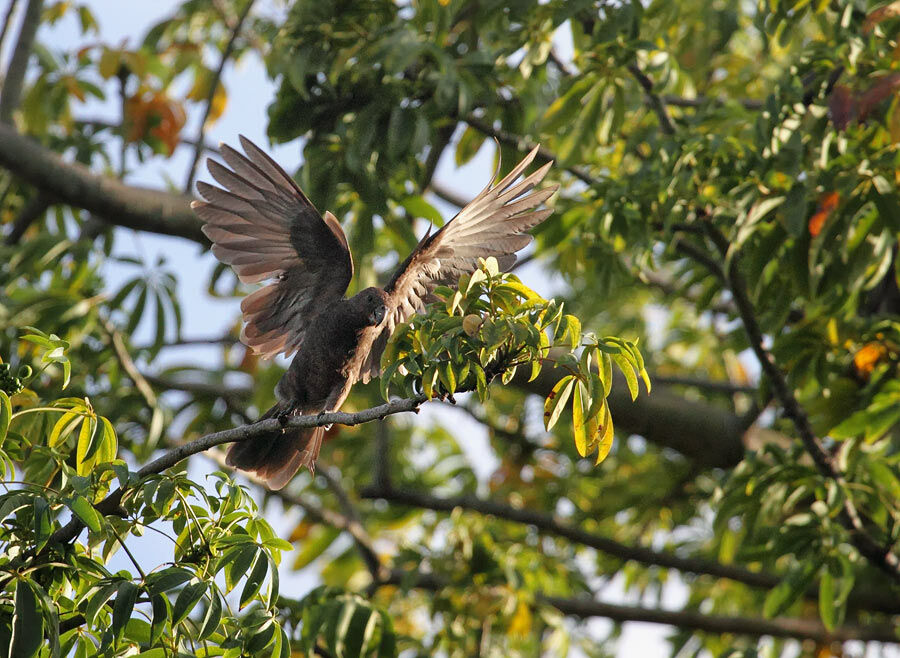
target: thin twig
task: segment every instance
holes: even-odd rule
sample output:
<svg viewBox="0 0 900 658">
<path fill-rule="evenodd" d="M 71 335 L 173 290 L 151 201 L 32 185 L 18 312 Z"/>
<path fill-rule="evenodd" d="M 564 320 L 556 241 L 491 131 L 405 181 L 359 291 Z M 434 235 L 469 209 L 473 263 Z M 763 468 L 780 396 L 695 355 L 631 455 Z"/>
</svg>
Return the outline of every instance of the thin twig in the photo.
<svg viewBox="0 0 900 658">
<path fill-rule="evenodd" d="M 665 104 L 658 94 L 653 91 L 653 81 L 641 70 L 636 62 L 633 62 L 627 66 L 627 69 L 637 81 L 643 89 L 649 105 L 657 115 L 662 131 L 668 135 L 674 135 L 676 130 Z"/>
<path fill-rule="evenodd" d="M 11 0 L 0 25 L 0 52 L 2 52 L 3 43 L 9 27 L 12 21 L 12 18 L 17 5 L 18 0 Z M 1 79 L 0 83 L 2 83 Z"/>
<path fill-rule="evenodd" d="M 13 112 L 18 107 L 35 36 L 39 25 L 43 8 L 43 0 L 29 0 L 21 26 L 18 38 L 0 90 L 0 123 L 11 124 Z"/>
<path fill-rule="evenodd" d="M 334 493 L 345 517 L 349 522 L 346 528 L 356 543 L 361 556 L 372 576 L 374 582 L 379 582 L 387 577 L 389 570 L 383 565 L 374 549 L 373 540 L 364 527 L 361 516 L 340 481 L 340 475 L 333 475 L 327 467 L 319 471 L 329 489 Z M 386 424 L 382 421 L 378 421 L 379 426 Z"/>
<path fill-rule="evenodd" d="M 192 161 L 189 168 L 184 188 L 186 194 L 190 193 L 195 179 L 197 166 L 202 155 L 206 124 L 211 112 L 217 90 L 220 84 L 222 75 L 225 67 L 231 57 L 235 44 L 254 3 L 254 0 L 246 0 L 245 6 L 238 18 L 236 24 L 232 27 L 230 36 L 222 52 L 220 60 L 211 82 L 205 101 L 205 106 L 195 142 L 196 143 Z"/>
<path fill-rule="evenodd" d="M 108 319 L 102 319 L 101 323 L 116 357 L 123 369 L 134 384 L 148 405 L 154 409 L 157 405 L 157 397 L 148 381 L 138 369 L 124 344 L 122 335 Z"/>
<path fill-rule="evenodd" d="M 18 244 L 21 239 L 34 222 L 44 214 L 52 204 L 50 198 L 44 194 L 39 192 L 28 201 L 22 208 L 14 221 L 10 232 L 5 239 L 5 245 L 12 246 Z"/>
<path fill-rule="evenodd" d="M 462 119 L 469 125 L 486 135 L 493 137 L 500 143 L 524 152 L 532 150 L 537 144 L 523 137 L 495 128 L 485 121 L 477 117 L 470 115 Z M 603 180 L 592 175 L 580 166 L 567 166 L 562 168 L 589 186 L 603 185 Z M 537 159 L 542 162 L 558 161 L 558 157 L 550 150 L 542 146 L 537 151 Z"/>
<path fill-rule="evenodd" d="M 883 545 L 870 535 L 850 495 L 850 490 L 844 477 L 814 431 L 807 415 L 788 384 L 786 377 L 765 345 L 764 335 L 758 322 L 755 307 L 749 296 L 746 282 L 740 270 L 740 252 L 731 249 L 728 240 L 712 224 L 706 224 L 710 238 L 729 267 L 725 270 L 715 264 L 711 271 L 719 277 L 731 292 L 751 347 L 785 415 L 793 424 L 803 444 L 821 475 L 836 482 L 844 492 L 843 503 L 845 527 L 849 530 L 852 542 L 864 557 L 900 582 L 900 558 L 892 549 L 892 545 Z"/>
</svg>

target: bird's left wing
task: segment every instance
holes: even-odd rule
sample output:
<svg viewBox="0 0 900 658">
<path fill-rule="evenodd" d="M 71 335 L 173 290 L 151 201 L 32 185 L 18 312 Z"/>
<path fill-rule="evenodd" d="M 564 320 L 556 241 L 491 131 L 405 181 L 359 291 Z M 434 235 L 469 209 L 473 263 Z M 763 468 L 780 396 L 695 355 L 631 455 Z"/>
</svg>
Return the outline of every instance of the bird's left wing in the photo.
<svg viewBox="0 0 900 658">
<path fill-rule="evenodd" d="M 227 167 L 211 159 L 208 163 L 209 172 L 222 188 L 198 181 L 198 190 L 206 200 L 192 202 L 195 212 L 205 223 L 201 230 L 213 243 L 212 250 L 218 260 L 232 267 L 243 283 L 254 283 L 268 279 L 275 281 L 247 296 L 241 303 L 245 325 L 240 338 L 246 345 L 265 358 L 281 353 L 289 356 L 300 348 L 313 317 L 343 297 L 353 273 L 353 264 L 346 237 L 335 217 L 327 212 L 322 216 L 288 174 L 251 141 L 241 135 L 240 140 L 246 155 L 222 144 L 221 153 Z"/>
<path fill-rule="evenodd" d="M 496 185 L 492 181 L 449 222 L 438 231 L 423 238 L 412 253 L 398 268 L 385 289 L 389 299 L 386 317 L 380 326 L 367 329 L 361 337 L 355 357 L 348 366 L 348 373 L 365 382 L 379 374 L 381 354 L 394 328 L 424 308 L 428 296 L 438 284 L 455 284 L 461 274 L 473 272 L 478 266 L 478 259 L 495 256 L 501 269 L 506 270 L 516 262 L 515 253 L 530 243 L 533 238 L 525 232 L 545 220 L 553 210 L 545 208 L 534 210 L 555 192 L 558 186 L 552 186 L 531 192 L 545 176 L 553 162 L 547 163 L 520 181 L 516 181 L 534 159 L 538 151 L 537 146 Z"/>
</svg>

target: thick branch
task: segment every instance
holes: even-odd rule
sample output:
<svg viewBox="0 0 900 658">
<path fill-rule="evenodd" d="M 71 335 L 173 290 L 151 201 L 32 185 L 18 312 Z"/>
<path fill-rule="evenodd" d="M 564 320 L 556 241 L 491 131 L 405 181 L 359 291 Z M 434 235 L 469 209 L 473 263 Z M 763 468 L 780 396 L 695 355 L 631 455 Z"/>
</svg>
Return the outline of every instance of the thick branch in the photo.
<svg viewBox="0 0 900 658">
<path fill-rule="evenodd" d="M 189 208 L 190 198 L 160 191 L 126 185 L 117 180 L 97 175 L 81 164 L 64 162 L 56 153 L 45 148 L 35 141 L 19 134 L 10 126 L 0 124 L 0 166 L 4 167 L 60 202 L 88 210 L 109 224 L 155 233 L 185 238 L 206 245 L 208 241 L 200 230 L 201 222 Z"/>
<path fill-rule="evenodd" d="M 236 41 L 239 36 L 245 21 L 249 14 L 255 0 L 246 0 L 245 6 L 231 30 L 230 36 L 222 52 L 218 66 L 213 76 L 205 101 L 205 107 L 195 143 L 195 148 L 192 161 L 188 173 L 184 188 L 186 194 L 190 193 L 194 180 L 198 163 L 202 154 L 206 124 L 211 112 L 216 92 L 220 84 L 224 69 L 232 54 Z"/>
<path fill-rule="evenodd" d="M 603 617 L 619 622 L 635 621 L 667 625 L 693 630 L 719 634 L 728 633 L 756 637 L 765 635 L 797 639 L 810 639 L 821 643 L 852 640 L 873 641 L 896 644 L 898 639 L 891 624 L 868 624 L 864 626 L 841 626 L 829 632 L 819 620 L 782 617 L 770 620 L 757 618 L 714 616 L 692 611 L 670 611 L 636 606 L 609 604 L 586 598 L 566 598 L 551 596 L 538 592 L 535 596 L 536 602 L 555 608 L 564 614 L 580 618 Z M 438 575 L 427 573 L 411 573 L 400 570 L 393 570 L 388 580 L 381 584 L 435 591 L 448 587 L 449 583 Z"/>
<path fill-rule="evenodd" d="M 675 569 L 683 572 L 729 579 L 756 588 L 771 589 L 780 583 L 783 578 L 772 573 L 751 571 L 738 566 L 728 565 L 710 559 L 691 557 L 681 557 L 668 552 L 658 551 L 640 546 L 631 546 L 568 524 L 552 515 L 533 510 L 513 507 L 497 502 L 471 496 L 464 496 L 440 498 L 426 493 L 408 489 L 377 485 L 362 490 L 360 494 L 365 498 L 380 499 L 408 506 L 450 513 L 457 508 L 492 516 L 509 521 L 533 526 L 542 532 L 561 537 L 592 548 L 625 561 L 632 560 L 647 565 Z M 891 614 L 900 614 L 900 600 L 890 592 L 869 592 L 851 595 L 850 606 Z M 815 599 L 818 594 L 816 590 L 809 590 L 808 596 Z"/>
<path fill-rule="evenodd" d="M 43 8 L 43 0 L 29 0 L 21 26 L 19 34 L 0 92 L 0 123 L 10 124 L 14 110 L 18 107 L 35 36 L 39 25 Z"/>
</svg>

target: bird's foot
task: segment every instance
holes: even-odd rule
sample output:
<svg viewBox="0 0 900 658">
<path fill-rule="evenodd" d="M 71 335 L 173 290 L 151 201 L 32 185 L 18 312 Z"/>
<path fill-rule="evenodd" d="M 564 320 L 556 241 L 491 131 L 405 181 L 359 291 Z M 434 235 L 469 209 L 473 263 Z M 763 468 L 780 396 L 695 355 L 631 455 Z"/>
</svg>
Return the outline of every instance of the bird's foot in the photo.
<svg viewBox="0 0 900 658">
<path fill-rule="evenodd" d="M 296 409 L 292 407 L 287 407 L 280 409 L 274 414 L 274 418 L 277 419 L 282 428 L 286 427 L 289 421 L 292 416 L 296 415 Z"/>
<path fill-rule="evenodd" d="M 321 410 L 316 416 L 316 420 L 319 421 L 328 413 L 331 413 L 326 410 Z M 324 431 L 330 430 L 333 424 L 329 423 L 323 427 Z"/>
</svg>

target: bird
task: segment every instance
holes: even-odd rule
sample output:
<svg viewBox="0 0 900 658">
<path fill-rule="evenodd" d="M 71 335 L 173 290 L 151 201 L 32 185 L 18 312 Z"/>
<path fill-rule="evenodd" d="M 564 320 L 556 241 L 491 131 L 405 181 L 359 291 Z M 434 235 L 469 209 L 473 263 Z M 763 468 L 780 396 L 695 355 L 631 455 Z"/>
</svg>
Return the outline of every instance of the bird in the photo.
<svg viewBox="0 0 900 658">
<path fill-rule="evenodd" d="M 259 418 L 277 418 L 283 421 L 293 415 L 315 415 L 339 410 L 354 384 L 379 376 L 381 354 L 395 328 L 423 310 L 435 286 L 455 284 L 460 276 L 478 269 L 480 258 L 495 257 L 501 270 L 507 270 L 516 262 L 516 253 L 533 240 L 527 231 L 547 219 L 553 210 L 541 206 L 559 186 L 537 188 L 552 165 L 552 160 L 519 180 L 539 152 L 537 146 L 495 185 L 500 166 L 485 188 L 439 229 L 424 236 L 383 288 L 369 287 L 350 297 L 345 296 L 355 270 L 347 238 L 337 218 L 330 211 L 320 214 L 291 176 L 258 146 L 242 135 L 238 136 L 243 153 L 223 143 L 219 150 L 224 163 L 210 158 L 206 167 L 218 186 L 200 181 L 196 187 L 202 199 L 191 203 L 217 260 L 231 267 L 243 284 L 270 282 L 242 299 L 243 327 L 240 340 L 259 357 L 294 356 L 275 390 L 276 404 Z M 325 432 L 323 427 L 299 429 L 284 427 L 281 432 L 231 444 L 225 461 L 229 466 L 254 473 L 272 490 L 283 488 L 303 465 L 313 473 Z"/>
</svg>

